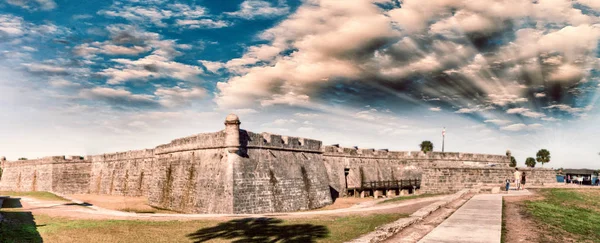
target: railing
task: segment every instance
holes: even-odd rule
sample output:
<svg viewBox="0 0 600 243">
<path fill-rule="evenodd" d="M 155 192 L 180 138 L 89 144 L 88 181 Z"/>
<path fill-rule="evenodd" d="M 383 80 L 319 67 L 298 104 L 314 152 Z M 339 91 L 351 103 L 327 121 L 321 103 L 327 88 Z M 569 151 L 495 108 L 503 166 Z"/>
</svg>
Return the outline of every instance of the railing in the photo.
<svg viewBox="0 0 600 243">
<path fill-rule="evenodd" d="M 420 188 L 421 180 L 419 179 L 406 179 L 404 180 L 381 181 L 378 181 L 362 182 L 360 188 L 348 188 L 351 189 L 362 189 L 360 190 L 369 189 L 375 189 L 373 190 L 382 189 L 409 189 Z"/>
</svg>

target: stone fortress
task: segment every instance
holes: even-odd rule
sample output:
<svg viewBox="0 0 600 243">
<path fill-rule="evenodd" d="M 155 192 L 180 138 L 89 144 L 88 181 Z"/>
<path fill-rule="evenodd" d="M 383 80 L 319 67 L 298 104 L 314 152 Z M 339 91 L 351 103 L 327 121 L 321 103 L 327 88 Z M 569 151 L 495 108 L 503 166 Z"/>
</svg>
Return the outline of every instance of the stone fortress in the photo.
<svg viewBox="0 0 600 243">
<path fill-rule="evenodd" d="M 242 214 L 286 212 L 315 209 L 331 204 L 337 196 L 347 196 L 352 188 L 362 188 L 365 182 L 382 182 L 406 179 L 420 179 L 420 193 L 444 193 L 453 192 L 466 188 L 488 188 L 502 186 L 505 179 L 510 178 L 514 169 L 509 166 L 510 156 L 459 153 L 423 152 L 399 152 L 395 151 L 323 146 L 321 141 L 310 139 L 252 132 L 240 129 L 240 121 L 236 115 L 231 114 L 226 117 L 224 130 L 213 133 L 204 133 L 174 140 L 169 143 L 149 149 L 89 156 L 56 156 L 33 160 L 7 161 L 3 157 L 0 165 L 3 171 L 0 181 L 0 191 L 46 191 L 64 194 L 98 194 L 132 196 L 146 196 L 151 206 L 186 213 Z M 523 169 L 528 175 L 527 184 L 556 183 L 554 170 L 548 169 Z M 398 195 L 398 190 L 374 193 Z"/>
</svg>

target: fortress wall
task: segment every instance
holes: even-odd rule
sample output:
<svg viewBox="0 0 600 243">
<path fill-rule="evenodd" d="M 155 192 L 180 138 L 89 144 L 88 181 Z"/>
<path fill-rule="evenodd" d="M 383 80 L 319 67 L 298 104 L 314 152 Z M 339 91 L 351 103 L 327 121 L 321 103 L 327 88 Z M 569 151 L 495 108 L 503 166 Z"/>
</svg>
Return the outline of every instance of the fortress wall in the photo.
<svg viewBox="0 0 600 243">
<path fill-rule="evenodd" d="M 150 188 L 152 176 L 152 168 L 154 165 L 154 149 L 146 149 L 144 150 L 139 150 L 115 153 L 90 156 L 91 164 L 91 172 L 89 176 L 88 191 L 93 194 L 124 195 L 125 196 L 146 196 Z"/>
<path fill-rule="evenodd" d="M 388 181 L 392 180 L 421 178 L 422 170 L 424 168 L 436 166 L 449 167 L 484 167 L 494 165 L 495 167 L 508 168 L 509 159 L 507 156 L 463 153 L 445 153 L 435 152 L 425 153 L 418 151 L 393 151 L 368 149 L 346 148 L 335 146 L 325 146 L 323 157 L 328 173 L 331 186 L 343 195 L 347 194 L 345 190 L 346 179 L 344 173 L 345 168 L 349 168 L 349 173 L 347 177 L 348 188 L 356 188 L 361 186 L 361 182 L 380 181 Z"/>
<path fill-rule="evenodd" d="M 77 156 L 71 156 L 69 159 L 65 160 L 54 161 L 52 165 L 52 190 L 50 191 L 66 194 L 78 194 L 89 193 L 89 189 L 91 166 L 91 161 L 85 160 L 81 157 Z"/>
<path fill-rule="evenodd" d="M 266 133 L 258 134 L 241 130 L 241 136 L 242 146 L 241 155 L 230 153 L 229 156 L 235 158 L 233 168 L 234 176 L 233 181 L 234 194 L 233 192 L 234 213 L 260 213 L 287 212 L 319 208 L 332 203 L 328 179 L 322 156 L 321 141 L 292 137 L 279 136 Z"/>
<path fill-rule="evenodd" d="M 175 140 L 171 143 L 159 146 L 155 149 L 156 163 L 153 167 L 153 176 L 151 188 L 148 194 L 149 203 L 153 206 L 188 213 L 233 213 L 232 162 L 228 161 L 227 152 L 224 145 L 226 134 L 222 131 L 216 133 L 202 134 Z"/>
<path fill-rule="evenodd" d="M 8 161 L 4 162 L 2 177 L 0 180 L 0 191 L 52 191 L 52 160 L 57 159 L 61 157 L 45 157 L 45 158 L 33 160 L 13 161 Z"/>
<path fill-rule="evenodd" d="M 464 167 L 432 167 L 428 168 L 424 168 L 422 177 L 421 190 L 422 193 L 449 193 L 458 191 L 465 188 L 486 187 L 493 187 L 504 186 L 506 179 L 513 179 L 514 168 L 498 168 L 490 167 L 486 168 Z M 539 185 L 556 183 L 556 179 L 555 172 L 550 169 L 534 168 L 536 169 L 526 168 L 519 168 L 527 175 L 526 185 Z"/>
</svg>

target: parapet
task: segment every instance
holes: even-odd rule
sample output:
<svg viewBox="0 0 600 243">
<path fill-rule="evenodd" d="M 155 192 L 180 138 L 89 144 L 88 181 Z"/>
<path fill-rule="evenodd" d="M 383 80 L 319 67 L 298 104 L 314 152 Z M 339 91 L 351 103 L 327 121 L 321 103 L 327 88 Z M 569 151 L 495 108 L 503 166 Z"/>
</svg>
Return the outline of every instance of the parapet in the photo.
<svg viewBox="0 0 600 243">
<path fill-rule="evenodd" d="M 153 158 L 154 156 L 154 149 L 145 149 L 141 150 L 133 150 L 124 152 L 110 153 L 98 155 L 90 156 L 87 157 L 93 162 L 103 162 L 118 161 L 132 159 L 138 159 Z"/>
<path fill-rule="evenodd" d="M 225 137 L 226 133 L 223 131 L 212 133 L 204 133 L 177 139 L 171 141 L 170 143 L 157 146 L 154 150 L 154 154 L 161 154 L 194 150 L 207 149 L 225 148 Z"/>
<path fill-rule="evenodd" d="M 283 150 L 298 151 L 318 153 L 322 153 L 321 148 L 322 142 L 318 140 L 278 135 L 267 133 L 255 133 L 241 130 L 241 134 L 246 134 L 246 136 L 241 136 L 242 146 L 246 146 L 247 148 L 274 149 Z"/>
<path fill-rule="evenodd" d="M 440 152 L 431 152 L 425 153 L 421 151 L 390 151 L 386 149 L 375 150 L 373 149 L 368 149 L 340 147 L 339 145 L 334 145 L 330 146 L 324 146 L 323 149 L 324 156 L 337 157 L 355 157 L 381 159 L 399 159 L 413 161 L 425 160 L 464 161 L 486 162 L 505 163 L 509 163 L 509 157 L 502 155 L 474 154 L 472 153 Z"/>
</svg>

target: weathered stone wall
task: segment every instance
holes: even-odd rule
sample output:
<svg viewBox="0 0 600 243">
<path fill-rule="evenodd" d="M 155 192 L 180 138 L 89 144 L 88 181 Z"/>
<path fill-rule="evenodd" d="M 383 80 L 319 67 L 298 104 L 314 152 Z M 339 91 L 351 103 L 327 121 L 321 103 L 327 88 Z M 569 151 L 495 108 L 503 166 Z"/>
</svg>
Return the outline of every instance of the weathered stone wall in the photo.
<svg viewBox="0 0 600 243">
<path fill-rule="evenodd" d="M 16 161 L 8 161 L 4 163 L 2 178 L 0 180 L 0 191 L 52 191 L 52 163 L 53 157 L 46 157 L 38 160 Z"/>
<path fill-rule="evenodd" d="M 91 165 L 91 161 L 85 160 L 79 156 L 71 156 L 66 160 L 59 160 L 52 163 L 52 191 L 64 194 L 78 194 L 89 193 L 89 189 Z"/>
<path fill-rule="evenodd" d="M 249 132 L 241 131 L 242 148 L 239 154 L 228 154 L 233 158 L 234 186 L 234 213 L 256 213 L 287 212 L 319 208 L 332 203 L 327 174 L 323 162 L 321 147 L 321 141 L 292 137 L 279 136 L 266 133 L 260 134 Z"/>
<path fill-rule="evenodd" d="M 171 141 L 171 143 L 159 146 L 155 149 L 156 163 L 154 167 L 152 186 L 148 196 L 151 206 L 189 213 L 233 213 L 232 163 L 228 159 L 227 152 L 224 145 L 225 139 L 225 131 L 215 133 L 201 134 Z"/>
<path fill-rule="evenodd" d="M 41 159 L 18 161 L 8 161 L 3 164 L 3 175 L 0 181 L 0 190 L 11 191 L 46 191 L 62 193 L 87 193 L 87 186 L 89 182 L 90 166 L 90 162 L 78 156 L 66 158 L 63 156 L 55 156 L 51 157 L 45 157 Z"/>
<path fill-rule="evenodd" d="M 513 179 L 514 168 L 501 168 L 489 167 L 485 168 L 467 167 L 431 167 L 429 168 L 424 168 L 422 178 L 421 189 L 421 193 L 444 193 L 455 192 L 467 188 L 483 187 L 484 188 L 489 187 L 504 186 L 506 179 Z M 555 172 L 550 169 L 534 168 L 536 169 L 526 168 L 519 168 L 526 173 L 526 185 L 538 185 L 556 183 L 556 179 Z"/>
<path fill-rule="evenodd" d="M 492 155 L 461 153 L 441 153 L 437 152 L 425 153 L 419 151 L 405 152 L 382 150 L 348 148 L 344 148 L 337 146 L 325 146 L 323 156 L 325 165 L 327 169 L 331 186 L 342 195 L 346 195 L 346 179 L 344 173 L 345 168 L 349 168 L 349 173 L 347 177 L 348 188 L 355 188 L 360 187 L 361 182 L 380 181 L 387 181 L 403 179 L 416 179 L 421 178 L 423 168 L 439 166 L 466 167 L 482 167 L 493 166 L 501 168 L 507 168 L 510 161 L 509 157 L 500 155 Z"/>
<path fill-rule="evenodd" d="M 149 190 L 152 178 L 152 169 L 155 163 L 154 152 L 153 148 L 152 149 L 139 150 L 115 153 L 90 156 L 91 164 L 91 172 L 89 176 L 88 191 L 93 194 L 124 195 L 125 196 L 146 196 Z"/>
</svg>

